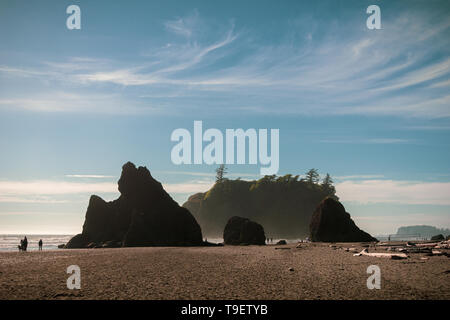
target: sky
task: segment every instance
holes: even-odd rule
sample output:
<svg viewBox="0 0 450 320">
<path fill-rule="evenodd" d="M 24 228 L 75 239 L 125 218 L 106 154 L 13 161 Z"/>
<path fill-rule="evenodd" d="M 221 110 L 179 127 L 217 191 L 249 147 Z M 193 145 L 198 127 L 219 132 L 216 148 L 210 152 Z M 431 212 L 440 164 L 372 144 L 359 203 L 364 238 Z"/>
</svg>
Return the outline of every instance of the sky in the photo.
<svg viewBox="0 0 450 320">
<path fill-rule="evenodd" d="M 185 128 L 192 133 L 194 120 L 202 120 L 204 129 L 279 129 L 279 174 L 304 174 L 309 168 L 317 168 L 322 175 L 328 173 L 333 177 L 339 197 L 359 227 L 373 234 L 392 234 L 401 226 L 423 224 L 450 228 L 450 5 L 449 1 L 265 1 L 74 1 L 45 1 L 1 0 L 0 5 L 0 233 L 21 233 L 75 234 L 81 232 L 89 196 L 94 193 L 110 201 L 118 197 L 117 182 L 123 164 L 128 161 L 146 167 L 180 205 L 193 193 L 206 191 L 213 185 L 216 165 L 173 165 L 170 154 L 175 143 L 169 140 L 174 129 Z M 260 165 L 228 165 L 228 178 L 260 179 Z M 69 30 L 66 25 L 68 5 L 79 5 L 81 12 L 81 29 Z M 379 5 L 381 13 L 381 29 L 368 30 L 366 8 L 373 4 Z"/>
</svg>

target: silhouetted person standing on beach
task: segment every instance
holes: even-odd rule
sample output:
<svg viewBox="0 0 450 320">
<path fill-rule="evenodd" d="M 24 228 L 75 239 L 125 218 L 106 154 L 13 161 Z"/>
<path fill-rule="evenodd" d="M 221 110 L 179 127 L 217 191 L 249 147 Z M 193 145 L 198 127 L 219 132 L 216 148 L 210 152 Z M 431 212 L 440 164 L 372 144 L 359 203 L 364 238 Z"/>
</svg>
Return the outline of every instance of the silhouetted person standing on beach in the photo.
<svg viewBox="0 0 450 320">
<path fill-rule="evenodd" d="M 38 243 L 39 247 L 39 251 L 43 251 L 42 250 L 43 243 L 41 238 Z"/>
<path fill-rule="evenodd" d="M 27 249 L 28 241 L 26 236 L 25 235 L 23 242 L 23 251 L 26 251 Z"/>
</svg>

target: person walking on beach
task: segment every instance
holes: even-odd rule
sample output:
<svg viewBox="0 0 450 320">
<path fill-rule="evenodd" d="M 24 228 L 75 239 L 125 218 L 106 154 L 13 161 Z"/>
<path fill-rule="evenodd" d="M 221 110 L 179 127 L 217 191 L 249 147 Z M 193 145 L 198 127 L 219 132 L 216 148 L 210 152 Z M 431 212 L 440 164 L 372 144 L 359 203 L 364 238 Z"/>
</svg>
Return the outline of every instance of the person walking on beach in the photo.
<svg viewBox="0 0 450 320">
<path fill-rule="evenodd" d="M 38 243 L 39 247 L 39 251 L 42 251 L 43 242 L 41 238 Z"/>
</svg>

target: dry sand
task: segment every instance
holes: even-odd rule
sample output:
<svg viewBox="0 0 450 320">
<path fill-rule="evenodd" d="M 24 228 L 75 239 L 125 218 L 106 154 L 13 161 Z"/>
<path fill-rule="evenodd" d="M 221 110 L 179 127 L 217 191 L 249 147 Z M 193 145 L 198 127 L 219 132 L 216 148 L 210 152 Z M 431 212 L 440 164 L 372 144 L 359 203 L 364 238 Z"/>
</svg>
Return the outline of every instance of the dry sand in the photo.
<svg viewBox="0 0 450 320">
<path fill-rule="evenodd" d="M 294 244 L 283 246 L 206 247 L 172 248 L 168 247 L 66 250 L 21 253 L 17 252 L 0 252 L 0 299 L 450 299 L 450 258 L 443 256 L 432 256 L 425 260 L 420 259 L 425 254 L 411 254 L 407 260 L 394 260 L 364 256 L 354 257 L 352 252 L 339 249 L 335 251 L 326 243 L 305 244 L 298 250 Z M 66 286 L 67 275 L 66 270 L 69 265 L 78 265 L 81 269 L 81 290 L 69 290 Z M 374 264 L 381 268 L 381 289 L 369 290 L 365 284 L 369 276 L 366 272 L 367 267 Z M 361 244 L 354 244 L 360 250 Z"/>
</svg>

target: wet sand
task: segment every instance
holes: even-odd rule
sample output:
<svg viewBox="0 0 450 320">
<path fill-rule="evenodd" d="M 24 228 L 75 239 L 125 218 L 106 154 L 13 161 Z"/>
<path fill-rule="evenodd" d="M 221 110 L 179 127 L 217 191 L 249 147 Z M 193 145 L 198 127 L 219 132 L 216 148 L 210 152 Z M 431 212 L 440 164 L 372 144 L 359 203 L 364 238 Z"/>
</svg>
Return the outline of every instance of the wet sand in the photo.
<svg viewBox="0 0 450 320">
<path fill-rule="evenodd" d="M 354 257 L 353 253 L 340 249 L 334 250 L 326 243 L 315 243 L 296 248 L 295 244 L 280 246 L 243 246 L 171 248 L 170 247 L 61 250 L 22 253 L 16 252 L 0 252 L 0 299 L 292 299 L 450 299 L 450 259 L 445 256 L 432 256 L 425 260 L 419 259 L 426 254 L 411 254 L 407 260 L 396 260 L 364 256 Z M 68 265 L 78 265 L 81 270 L 81 290 L 67 290 L 66 281 L 69 276 L 66 272 Z M 369 276 L 366 272 L 368 265 L 378 265 L 381 270 L 381 289 L 368 290 L 366 283 Z M 360 251 L 362 244 L 353 244 Z M 342 244 L 346 248 L 351 244 Z"/>
</svg>

